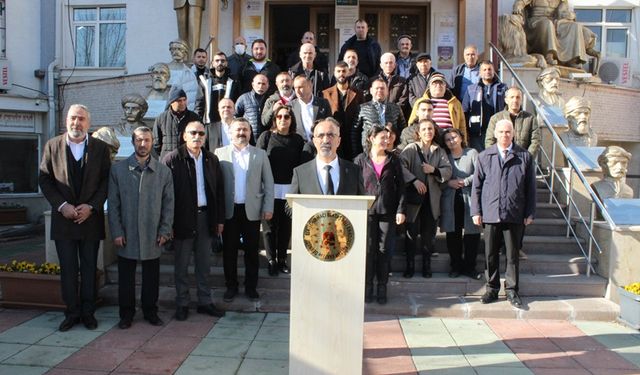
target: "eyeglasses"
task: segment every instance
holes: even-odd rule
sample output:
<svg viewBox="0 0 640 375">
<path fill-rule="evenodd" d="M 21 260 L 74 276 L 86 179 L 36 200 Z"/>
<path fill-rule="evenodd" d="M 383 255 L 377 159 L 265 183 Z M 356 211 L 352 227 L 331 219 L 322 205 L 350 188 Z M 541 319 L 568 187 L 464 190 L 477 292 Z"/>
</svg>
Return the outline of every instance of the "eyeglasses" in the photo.
<svg viewBox="0 0 640 375">
<path fill-rule="evenodd" d="M 196 135 L 200 136 L 204 136 L 206 135 L 205 131 L 188 131 L 187 133 L 192 136 L 195 137 Z"/>
<path fill-rule="evenodd" d="M 333 133 L 321 133 L 313 136 L 315 137 L 314 138 L 322 139 L 326 137 L 327 138 L 330 140 L 333 140 L 337 135 Z"/>
<path fill-rule="evenodd" d="M 291 117 L 291 115 L 287 114 L 279 114 L 275 116 L 277 117 L 276 118 L 280 120 L 282 119 L 289 120 Z"/>
</svg>

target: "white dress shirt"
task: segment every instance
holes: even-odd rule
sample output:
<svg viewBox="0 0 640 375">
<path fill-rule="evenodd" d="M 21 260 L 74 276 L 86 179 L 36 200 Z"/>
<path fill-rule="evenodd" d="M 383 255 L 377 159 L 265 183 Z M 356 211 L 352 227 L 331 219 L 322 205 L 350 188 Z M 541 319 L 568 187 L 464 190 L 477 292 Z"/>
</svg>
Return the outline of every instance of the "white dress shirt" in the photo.
<svg viewBox="0 0 640 375">
<path fill-rule="evenodd" d="M 504 161 L 505 157 L 505 155 L 504 153 L 505 149 L 500 147 L 501 146 L 497 146 L 498 148 L 500 158 Z M 511 143 L 507 149 L 506 147 L 507 154 L 510 153 L 513 147 L 513 143 L 512 144 Z"/>
<path fill-rule="evenodd" d="M 300 104 L 301 110 L 301 118 L 305 136 L 305 141 L 311 140 L 312 134 L 311 130 L 313 126 L 314 121 L 313 100 L 313 95 L 309 103 L 305 103 L 300 99 L 298 100 Z"/>
<path fill-rule="evenodd" d="M 80 160 L 83 157 L 84 153 L 85 147 L 88 141 L 88 136 L 85 135 L 85 138 L 82 142 L 78 143 L 72 142 L 67 134 L 66 142 L 68 146 L 69 146 L 73 156 L 76 161 Z"/>
<path fill-rule="evenodd" d="M 230 125 L 224 122 L 224 120 L 221 120 L 221 140 L 222 146 L 226 146 L 230 144 L 231 144 L 230 136 L 229 135 Z"/>
<path fill-rule="evenodd" d="M 330 173 L 332 180 L 334 188 L 334 193 L 338 193 L 337 192 L 339 188 L 340 178 L 340 173 L 339 168 L 338 157 L 336 156 L 330 163 L 326 163 L 322 161 L 317 158 L 315 159 L 316 163 L 316 169 L 318 180 L 324 194 L 327 194 L 327 185 L 326 173 L 324 167 L 327 165 L 331 165 Z"/>
<path fill-rule="evenodd" d="M 202 150 L 197 158 L 188 150 L 190 157 L 194 160 L 195 166 L 196 175 L 197 207 L 203 207 L 207 206 L 207 201 L 205 187 L 205 181 L 203 169 L 203 154 Z"/>
<path fill-rule="evenodd" d="M 233 146 L 232 157 L 234 176 L 234 203 L 239 204 L 244 204 L 246 199 L 246 182 L 249 163 L 249 147 L 245 146 L 242 150 L 240 150 Z"/>
</svg>

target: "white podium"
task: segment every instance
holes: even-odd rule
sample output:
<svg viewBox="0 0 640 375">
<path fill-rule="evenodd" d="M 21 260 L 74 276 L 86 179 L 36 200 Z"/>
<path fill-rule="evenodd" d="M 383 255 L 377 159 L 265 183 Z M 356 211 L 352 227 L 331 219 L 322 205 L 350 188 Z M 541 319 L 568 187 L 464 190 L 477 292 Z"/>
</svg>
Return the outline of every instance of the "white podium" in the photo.
<svg viewBox="0 0 640 375">
<path fill-rule="evenodd" d="M 293 211 L 290 325 L 289 374 L 362 374 L 365 263 L 367 226 L 367 210 L 374 200 L 374 196 L 305 195 L 287 194 L 287 199 Z"/>
</svg>

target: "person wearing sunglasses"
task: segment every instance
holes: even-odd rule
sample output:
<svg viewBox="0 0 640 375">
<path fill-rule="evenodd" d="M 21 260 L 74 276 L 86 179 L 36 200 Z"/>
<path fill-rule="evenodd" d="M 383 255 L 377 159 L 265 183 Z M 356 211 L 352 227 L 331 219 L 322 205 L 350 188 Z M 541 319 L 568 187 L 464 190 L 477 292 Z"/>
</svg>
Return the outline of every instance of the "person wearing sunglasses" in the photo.
<svg viewBox="0 0 640 375">
<path fill-rule="evenodd" d="M 269 159 L 274 182 L 274 211 L 272 219 L 263 221 L 262 225 L 263 229 L 262 234 L 268 261 L 268 271 L 270 276 L 277 276 L 279 272 L 289 274 L 289 267 L 287 263 L 287 251 L 291 235 L 291 218 L 285 210 L 286 204 L 285 196 L 289 190 L 294 168 L 302 163 L 301 154 L 305 143 L 301 136 L 296 133 L 296 122 L 291 107 L 285 105 L 278 108 L 274 113 L 271 129 L 262 133 L 255 146 L 265 150 Z"/>
<path fill-rule="evenodd" d="M 197 312 L 217 317 L 223 316 L 224 312 L 216 308 L 212 301 L 211 288 L 209 281 L 211 244 L 214 236 L 222 232 L 224 228 L 225 208 L 224 186 L 220 164 L 218 158 L 204 147 L 206 137 L 205 126 L 200 121 L 192 121 L 187 124 L 183 133 L 184 144 L 167 154 L 162 160 L 172 171 L 175 201 L 174 219 L 173 224 L 175 260 L 174 273 L 176 289 L 176 320 L 183 321 L 188 317 L 190 303 L 188 269 L 192 252 L 194 256 L 195 273 L 197 284 Z"/>
</svg>

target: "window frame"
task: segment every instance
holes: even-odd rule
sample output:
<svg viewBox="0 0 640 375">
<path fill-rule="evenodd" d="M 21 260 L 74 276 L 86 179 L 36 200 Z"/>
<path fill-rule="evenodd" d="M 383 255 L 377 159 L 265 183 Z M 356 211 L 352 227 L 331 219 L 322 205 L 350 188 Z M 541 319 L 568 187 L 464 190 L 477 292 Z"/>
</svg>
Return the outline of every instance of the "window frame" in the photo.
<svg viewBox="0 0 640 375">
<path fill-rule="evenodd" d="M 36 165 L 35 167 L 36 181 L 38 176 L 43 148 L 43 138 L 41 133 L 36 130 L 36 133 L 26 132 L 25 133 L 19 132 L 4 132 L 0 133 L 0 138 L 7 140 L 15 139 L 18 140 L 36 140 Z M 39 197 L 43 195 L 37 182 L 36 185 L 36 191 L 32 192 L 0 192 L 0 198 L 6 198 Z"/>
<path fill-rule="evenodd" d="M 586 22 L 578 21 L 585 26 L 598 27 L 601 29 L 600 48 L 600 53 L 603 58 L 620 58 L 619 56 L 608 56 L 607 36 L 609 30 L 626 30 L 626 47 L 625 54 L 622 58 L 631 58 L 631 31 L 633 27 L 633 8 L 617 7 L 592 7 L 576 6 L 573 11 L 582 10 L 601 10 L 601 18 L 599 22 Z M 630 22 L 606 22 L 607 14 L 608 10 L 622 10 L 630 12 Z"/>
</svg>

